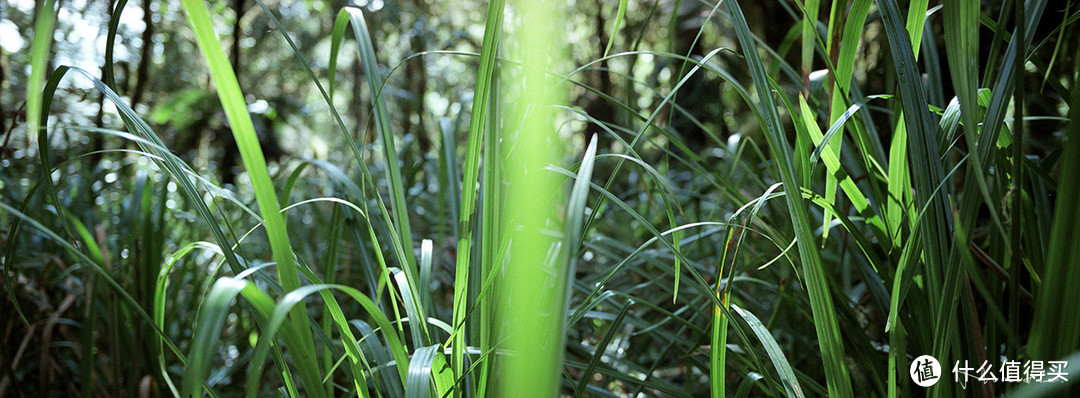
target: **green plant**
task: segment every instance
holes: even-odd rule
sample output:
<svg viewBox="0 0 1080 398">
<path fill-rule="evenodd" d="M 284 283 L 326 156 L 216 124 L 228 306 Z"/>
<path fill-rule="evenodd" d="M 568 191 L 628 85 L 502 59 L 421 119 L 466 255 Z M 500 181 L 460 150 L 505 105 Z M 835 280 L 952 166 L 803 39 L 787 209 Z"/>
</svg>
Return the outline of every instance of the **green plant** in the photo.
<svg viewBox="0 0 1080 398">
<path fill-rule="evenodd" d="M 103 74 L 63 65 L 48 71 L 57 6 L 49 0 L 39 9 L 27 61 L 25 150 L 37 159 L 5 158 L 0 178 L 6 329 L 1 391 L 126 396 L 149 390 L 172 395 L 406 396 L 792 396 L 1029 395 L 1075 393 L 1073 385 L 960 384 L 949 376 L 925 392 L 908 381 L 910 360 L 925 353 L 940 359 L 947 373 L 956 361 L 1077 360 L 1080 332 L 1072 293 L 1080 278 L 1069 262 L 1080 245 L 1074 233 L 1080 129 L 1075 1 L 1050 11 L 1046 0 L 1012 1 L 990 6 L 971 1 L 881 0 L 775 2 L 793 26 L 759 26 L 761 4 L 619 1 L 590 12 L 528 1 L 490 1 L 477 52 L 433 49 L 404 56 L 390 69 L 380 62 L 392 39 L 386 23 L 355 7 L 340 8 L 317 46 L 292 31 L 288 19 L 298 14 L 258 0 L 246 15 L 237 5 L 233 43 L 221 41 L 212 14 L 223 7 L 185 0 L 183 36 L 192 34 L 211 85 L 191 93 L 216 92 L 247 173 L 233 188 L 192 167 L 168 143 L 168 123 L 188 122 L 182 97 L 148 116 L 129 103 L 129 84 L 118 83 L 114 50 L 126 1 L 110 9 Z M 309 107 L 327 110 L 316 129 L 335 149 L 333 157 L 297 156 L 279 163 L 265 160 L 245 94 L 263 89 L 240 78 L 260 69 L 226 54 L 241 45 L 240 25 L 256 18 L 272 30 L 287 55 Z M 428 130 L 412 131 L 411 108 L 397 102 L 407 69 L 427 59 L 455 59 L 476 67 L 458 88 L 458 113 Z M 117 110 L 113 127 L 51 121 L 65 96 L 64 82 L 82 79 Z M 77 134 L 106 137 L 117 146 L 80 152 Z M 578 54 L 581 30 L 596 28 L 595 53 Z M 76 380 L 77 390 L 61 390 L 47 382 L 61 373 Z M 676 41 L 687 20 L 695 23 L 687 51 Z M 353 95 L 357 116 L 340 110 L 344 95 Z M 583 15 L 596 26 L 557 28 Z M 708 95 L 723 111 L 694 105 Z"/>
</svg>

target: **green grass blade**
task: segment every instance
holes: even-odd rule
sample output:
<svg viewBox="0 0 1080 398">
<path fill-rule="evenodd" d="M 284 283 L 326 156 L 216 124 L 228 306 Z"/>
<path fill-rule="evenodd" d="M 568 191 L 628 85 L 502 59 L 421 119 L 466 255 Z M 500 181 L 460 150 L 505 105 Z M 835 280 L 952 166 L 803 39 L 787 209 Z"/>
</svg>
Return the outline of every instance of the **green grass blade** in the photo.
<svg viewBox="0 0 1080 398">
<path fill-rule="evenodd" d="M 441 347 L 440 345 L 433 345 L 419 348 L 415 350 L 409 364 L 408 377 L 406 381 L 405 398 L 427 398 L 431 389 L 432 373 L 433 365 Z"/>
<path fill-rule="evenodd" d="M 727 6 L 758 93 L 759 104 L 763 112 L 765 134 L 773 157 L 778 164 L 781 177 L 785 187 L 788 209 L 795 231 L 816 330 L 829 392 L 831 396 L 846 397 L 853 394 L 838 323 L 825 270 L 808 224 L 806 207 L 800 195 L 792 193 L 802 192 L 795 174 L 792 151 L 787 142 L 772 94 L 770 82 L 757 51 L 756 44 L 737 1 L 731 1 Z"/>
<path fill-rule="evenodd" d="M 583 238 L 582 228 L 584 216 L 592 174 L 595 163 L 597 147 L 597 137 L 595 133 L 590 140 L 580 166 L 571 191 L 567 208 L 568 218 L 566 228 L 566 238 L 564 242 L 568 247 L 563 250 L 567 258 L 568 264 L 566 278 L 571 281 L 574 276 L 578 257 L 577 252 Z M 616 332 L 632 303 L 628 302 L 622 309 L 610 326 L 608 334 L 604 336 L 604 341 L 597 345 L 596 350 L 575 389 L 577 396 L 584 394 L 585 388 L 612 338 Z M 564 303 L 568 305 L 570 290 Z M 567 313 L 567 309 L 563 308 L 562 313 Z"/>
<path fill-rule="evenodd" d="M 120 89 L 115 82 L 114 57 L 115 43 L 120 23 L 122 13 L 127 3 L 127 0 L 119 0 L 114 4 L 110 15 L 106 37 L 105 64 L 102 70 L 103 74 L 103 80 L 114 90 L 119 93 Z"/>
<path fill-rule="evenodd" d="M 290 336 L 295 332 L 288 328 L 280 329 L 289 313 L 309 295 L 316 292 L 324 290 L 328 285 L 309 285 L 297 289 L 284 296 L 278 304 L 274 305 L 272 300 L 262 292 L 256 289 L 246 289 L 245 297 L 261 311 L 261 315 L 270 319 L 260 325 L 263 333 L 258 342 L 251 362 L 251 368 L 246 385 L 248 398 L 256 396 L 261 375 L 266 356 L 271 346 L 276 344 L 276 338 L 279 334 L 286 341 L 295 340 L 297 336 Z M 348 355 L 352 361 L 350 368 L 353 373 L 352 378 L 354 386 L 360 394 L 367 397 L 367 385 L 366 380 L 360 372 L 360 363 L 363 363 L 363 354 L 359 349 L 344 317 L 340 315 L 340 309 L 336 307 L 336 301 L 327 301 L 327 308 L 334 314 L 333 319 L 343 334 L 342 340 Z"/>
<path fill-rule="evenodd" d="M 255 0 L 292 49 L 295 56 L 319 91 L 327 105 L 331 114 L 356 161 L 361 173 L 361 178 L 366 188 L 376 186 L 362 155 L 359 147 L 333 103 L 331 95 L 322 85 L 316 76 L 311 66 L 285 28 L 262 0 Z M 411 270 L 416 264 L 410 241 L 404 243 L 400 233 L 394 233 L 408 227 L 397 227 L 392 214 L 388 211 L 382 198 L 376 191 L 374 195 L 375 203 L 387 229 L 391 231 L 389 236 L 394 254 L 410 278 L 415 278 Z M 331 89 L 333 89 L 337 58 L 346 29 L 356 13 L 361 12 L 353 7 L 345 7 L 339 11 L 334 24 L 331 38 L 330 71 Z M 366 209 L 368 204 L 367 197 L 358 189 L 352 189 L 350 192 L 355 200 L 361 201 Z M 341 181 L 351 188 L 356 184 L 347 178 L 342 178 Z M 368 230 L 373 239 L 375 235 L 373 227 L 369 223 Z M 354 32 L 358 29 L 354 25 Z M 384 265 L 380 257 L 380 264 Z"/>
<path fill-rule="evenodd" d="M 836 71 L 836 84 L 840 89 L 841 94 L 848 95 L 851 86 L 857 52 L 866 20 L 872 0 L 855 0 L 847 14 L 837 61 L 835 65 Z M 833 113 L 839 110 L 835 105 L 838 100 L 844 100 L 834 92 L 834 104 Z"/>
<path fill-rule="evenodd" d="M 890 145 L 888 184 L 888 202 L 887 207 L 890 220 L 889 231 L 894 249 L 902 247 L 904 238 L 901 234 L 903 219 L 914 220 L 912 197 L 911 192 L 912 182 L 911 167 L 908 163 L 909 139 L 908 125 L 905 118 L 900 117 L 894 129 L 893 140 Z M 909 3 L 905 29 L 912 46 L 913 60 L 918 60 L 920 54 L 919 49 L 922 42 L 921 38 L 924 31 L 928 2 L 924 0 L 919 0 Z"/>
<path fill-rule="evenodd" d="M 770 332 L 761 322 L 756 316 L 733 303 L 731 306 L 735 313 L 744 319 L 758 338 L 768 354 L 779 375 L 787 396 L 792 397 L 804 397 L 805 395 L 793 371 L 787 358 Z"/>
<path fill-rule="evenodd" d="M 432 294 L 429 294 L 431 287 L 431 280 L 433 260 L 433 242 L 429 239 L 424 239 L 421 243 L 421 251 L 418 287 L 420 298 L 420 307 L 424 309 L 426 313 L 430 311 L 435 311 L 436 307 L 433 305 Z"/>
<path fill-rule="evenodd" d="M 42 89 L 47 73 L 48 60 L 52 43 L 53 33 L 56 20 L 56 13 L 55 0 L 48 0 L 43 3 L 37 13 L 37 18 L 35 22 L 33 40 L 30 55 L 31 74 L 27 82 L 27 113 L 28 131 L 32 136 L 45 127 L 40 121 L 43 109 L 43 93 Z M 39 145 L 46 145 L 49 143 L 39 143 Z"/>
<path fill-rule="evenodd" d="M 409 363 L 405 345 L 399 340 L 391 323 L 372 300 L 356 289 L 347 286 L 322 284 L 303 286 L 287 294 L 275 307 L 263 331 L 264 336 L 260 340 L 252 360 L 252 369 L 249 373 L 249 389 L 260 377 L 272 336 L 280 332 L 281 337 L 287 341 L 296 338 L 288 336 L 291 332 L 285 323 L 287 315 L 301 304 L 304 298 L 315 293 L 319 293 L 326 307 L 332 315 L 340 333 L 355 372 L 359 372 L 357 367 L 361 366 L 363 356 L 356 339 L 349 329 L 350 322 L 346 320 L 344 314 L 330 290 L 337 290 L 350 296 L 378 326 L 382 330 L 394 362 L 380 365 L 394 366 L 402 383 L 406 380 Z M 354 378 L 357 384 L 364 383 L 363 376 Z M 257 298 L 245 296 L 251 300 Z M 315 275 L 304 272 L 311 277 Z"/>
<path fill-rule="evenodd" d="M 31 72 L 26 86 L 27 120 L 27 129 L 29 137 L 40 137 L 45 134 L 46 126 L 43 120 L 47 121 L 47 107 L 45 93 L 42 89 L 45 83 L 48 63 L 57 13 L 54 0 L 49 0 L 41 4 L 41 8 L 37 12 L 37 17 L 35 21 L 32 45 L 30 51 L 30 62 Z M 4 264 L 4 283 L 10 300 L 25 325 L 30 324 L 20 306 L 11 282 L 13 278 L 8 276 L 13 267 L 10 256 L 6 256 Z M 47 189 L 57 205 L 55 190 L 52 186 L 51 176 L 47 156 L 48 141 L 42 143 L 39 138 L 39 151 L 42 155 L 44 179 Z M 19 221 L 15 221 L 10 229 L 13 234 L 17 230 Z"/>
<path fill-rule="evenodd" d="M 939 195 L 933 193 L 938 184 L 945 180 L 941 160 L 941 155 L 936 134 L 936 127 L 927 108 L 927 97 L 922 85 L 910 39 L 902 26 L 895 0 L 882 0 L 878 3 L 881 8 L 888 40 L 892 49 L 893 61 L 897 74 L 908 141 L 908 152 L 911 157 L 911 173 L 917 206 L 929 204 L 927 212 L 920 220 L 925 237 L 923 243 L 927 266 L 928 285 L 932 301 L 941 291 L 950 245 L 952 214 L 947 211 L 947 193 Z"/>
<path fill-rule="evenodd" d="M 806 0 L 803 6 L 803 18 L 801 22 L 802 30 L 802 45 L 801 49 L 802 75 L 804 87 L 804 94 L 808 94 L 809 86 L 809 77 L 810 73 L 813 69 L 813 58 L 817 36 L 817 29 L 820 0 Z"/>
<path fill-rule="evenodd" d="M 153 305 L 151 309 L 155 325 L 160 329 L 164 330 L 166 326 L 166 291 L 168 284 L 168 277 L 174 268 L 184 257 L 198 249 L 214 252 L 218 255 L 224 255 L 219 246 L 204 242 L 194 242 L 181 248 L 173 253 L 165 260 L 164 264 L 156 278 L 155 288 L 153 298 Z M 175 396 L 179 396 L 180 392 L 168 374 L 168 367 L 164 355 L 158 355 L 158 362 L 160 371 L 167 386 Z M 162 336 L 157 339 L 159 351 L 163 353 L 164 344 L 171 341 Z"/>
<path fill-rule="evenodd" d="M 391 208 L 397 228 L 400 249 L 404 254 L 405 263 L 402 267 L 410 281 L 415 284 L 417 264 L 413 250 L 411 227 L 404 195 L 405 193 L 402 183 L 402 177 L 393 134 L 386 106 L 386 100 L 382 93 L 384 83 L 376 61 L 374 46 L 362 11 L 356 8 L 347 7 L 352 28 L 359 46 L 359 55 L 364 68 L 374 110 L 376 128 L 378 129 L 383 143 L 382 147 L 386 174 L 391 196 Z"/>
<path fill-rule="evenodd" d="M 585 233 L 582 229 L 590 184 L 595 164 L 598 141 L 598 137 L 594 134 L 589 142 L 577 173 L 574 184 L 570 192 L 567 210 L 568 218 L 566 227 L 567 235 L 566 241 L 570 246 L 568 253 L 570 265 L 569 275 L 574 275 L 574 265 L 577 261 L 576 248 L 580 246 Z"/>
<path fill-rule="evenodd" d="M 905 27 L 912 44 L 912 51 L 917 60 L 920 53 L 920 47 L 922 43 L 922 36 L 924 32 L 924 28 L 926 21 L 926 13 L 929 2 L 928 0 L 914 0 L 909 3 Z"/>
<path fill-rule="evenodd" d="M 360 148 L 356 143 L 332 101 L 331 94 L 326 91 L 316 77 L 309 63 L 281 24 L 261 0 L 256 0 L 287 41 L 298 59 L 320 92 L 351 151 L 359 167 L 365 188 L 377 186 L 364 161 Z M 382 198 L 376 191 L 374 195 L 375 203 L 388 230 L 392 250 L 410 281 L 415 281 L 416 277 L 414 270 L 416 266 L 415 255 L 412 250 L 411 227 L 398 225 L 393 218 L 400 215 L 399 210 L 407 213 L 403 205 L 396 207 L 394 214 L 387 210 Z M 329 67 L 330 71 L 336 71 L 336 59 L 347 27 L 351 24 L 356 35 L 361 57 L 365 56 L 365 43 L 370 47 L 371 43 L 361 10 L 352 7 L 345 7 L 338 12 L 332 32 L 330 62 Z M 360 189 L 352 189 L 354 198 L 363 203 L 366 210 L 369 200 Z M 388 275 L 387 268 L 381 252 L 375 251 L 384 276 Z M 373 245 L 378 246 L 374 227 L 368 222 L 367 229 Z M 383 100 L 381 94 L 372 88 L 372 95 L 375 100 Z M 350 188 L 356 184 L 347 178 L 340 178 Z M 410 236 L 408 241 L 403 240 L 402 230 Z M 333 165 L 326 164 L 325 169 L 337 169 Z M 393 309 L 397 315 L 396 301 Z M 374 62 L 373 53 L 369 58 Z M 392 290 L 392 283 L 387 287 Z M 335 73 L 331 73 L 331 81 Z"/>
<path fill-rule="evenodd" d="M 218 40 L 204 2 L 196 0 L 184 0 L 182 4 L 195 35 L 199 47 L 206 59 L 218 91 L 218 95 L 230 125 L 245 167 L 249 175 L 266 229 L 276 264 L 278 281 L 287 292 L 300 287 L 292 248 L 284 219 L 280 211 L 280 207 L 253 124 L 235 74 Z M 308 393 L 314 396 L 322 396 L 321 378 L 306 312 L 302 306 L 295 309 L 290 317 L 290 327 L 298 340 L 286 342 Z"/>
<path fill-rule="evenodd" d="M 979 120 L 978 82 L 980 77 L 978 68 L 979 42 L 979 23 L 980 9 L 979 5 L 971 2 L 952 0 L 943 1 L 943 12 L 946 50 L 948 55 L 948 66 L 961 111 L 960 115 L 964 126 L 964 138 L 969 148 L 978 148 Z M 995 203 L 991 200 L 989 183 L 982 172 L 985 168 L 983 164 L 985 158 L 979 154 L 981 150 L 975 150 L 976 156 L 970 156 L 972 175 L 984 202 L 988 204 Z M 987 208 L 996 225 L 1001 226 L 996 207 L 992 205 Z M 978 206 L 975 200 L 965 198 L 964 205 Z M 966 192 L 973 185 L 969 184 L 964 187 Z M 962 215 L 961 222 L 962 226 L 967 226 Z"/>
<path fill-rule="evenodd" d="M 603 54 L 603 57 L 607 57 L 613 44 L 614 44 L 618 32 L 624 22 L 626 10 L 628 4 L 628 0 L 620 0 L 613 28 Z"/>
<path fill-rule="evenodd" d="M 362 348 L 369 360 L 376 364 L 389 364 L 394 359 L 388 347 L 384 345 L 375 337 L 376 331 L 367 323 L 359 319 L 354 319 L 349 321 L 349 325 L 357 329 L 360 338 L 358 345 Z M 378 390 L 388 396 L 403 396 L 404 389 L 403 380 L 398 375 L 388 371 L 378 371 L 379 378 L 382 382 Z M 365 369 L 371 370 L 365 365 Z M 374 384 L 379 380 L 373 380 Z"/>
<path fill-rule="evenodd" d="M 463 177 L 461 188 L 460 214 L 458 220 L 457 252 L 455 272 L 453 314 L 454 335 L 452 343 L 451 368 L 456 379 L 463 378 L 464 362 L 464 352 L 466 344 L 465 316 L 467 312 L 469 294 L 468 289 L 473 237 L 474 214 L 476 203 L 476 185 L 478 180 L 480 160 L 480 152 L 485 132 L 489 102 L 493 97 L 492 82 L 495 69 L 495 59 L 499 46 L 505 4 L 505 0 L 494 0 L 489 3 L 477 77 L 469 123 Z M 485 164 L 485 173 L 493 172 L 496 164 Z M 455 387 L 455 397 L 461 396 L 462 390 Z M 490 205 L 485 197 L 485 212 Z M 495 250 L 490 247 L 481 247 L 486 251 Z M 495 233 L 484 229 L 484 234 Z M 494 151 L 494 148 L 488 147 L 485 151 Z"/>
<path fill-rule="evenodd" d="M 728 245 L 733 237 L 734 229 L 729 227 L 724 242 L 724 246 L 721 250 L 721 261 L 718 267 L 716 292 L 723 304 L 723 308 L 719 305 L 713 305 L 713 315 L 710 352 L 710 397 L 715 398 L 726 396 L 727 340 L 729 319 L 726 315 L 730 309 L 730 289 L 720 290 L 721 283 L 724 279 L 724 268 L 727 257 Z"/>
<path fill-rule="evenodd" d="M 816 155 L 820 154 L 821 158 L 825 164 L 829 175 L 834 176 L 839 182 L 840 186 L 860 215 L 864 217 L 867 224 L 871 225 L 879 237 L 884 237 L 884 224 L 870 205 L 867 198 L 844 169 L 840 162 L 840 154 L 832 144 L 824 141 L 824 137 L 815 119 L 815 114 L 800 93 L 800 114 L 803 120 L 803 125 L 816 148 L 811 158 L 816 160 Z M 835 130 L 831 127 L 829 132 L 840 131 L 839 126 Z M 834 202 L 827 194 L 825 199 Z M 827 215 L 833 212 L 826 212 Z"/>
<path fill-rule="evenodd" d="M 81 249 L 85 252 L 98 264 L 107 264 L 100 247 L 91 233 L 81 221 L 73 215 L 62 208 L 59 209 L 62 217 L 66 217 L 77 237 L 81 240 L 83 245 Z"/>
<path fill-rule="evenodd" d="M 449 117 L 440 119 L 440 151 L 439 164 L 440 174 L 439 187 L 446 187 L 441 190 L 444 206 L 439 214 L 450 217 L 450 222 L 440 222 L 440 224 L 447 224 L 451 227 L 450 231 L 443 231 L 440 237 L 451 236 L 455 238 L 460 235 L 459 228 L 459 212 L 461 207 L 458 181 L 460 180 L 459 165 L 456 153 L 457 145 L 453 121 Z"/>
<path fill-rule="evenodd" d="M 479 336 L 479 344 L 480 352 L 487 353 L 494 351 L 496 333 L 494 332 L 496 299 L 488 293 L 496 278 L 498 266 L 505 257 L 507 245 L 503 244 L 502 218 L 503 190 L 503 174 L 501 135 L 492 127 L 490 132 L 483 137 L 484 152 L 482 161 L 485 166 L 482 173 L 481 192 L 482 197 L 481 210 L 482 234 L 481 238 L 480 275 L 475 278 L 470 278 L 470 298 L 475 294 L 475 300 L 479 302 L 480 314 L 476 331 Z M 495 69 L 489 89 L 488 107 L 485 124 L 489 126 L 499 126 L 502 121 L 499 81 L 500 71 Z M 483 396 L 488 393 L 491 377 L 491 356 L 483 355 L 477 359 L 482 362 L 476 377 L 480 379 L 476 391 L 478 395 Z"/>
<path fill-rule="evenodd" d="M 1064 171 L 1080 169 L 1080 90 L 1073 89 L 1069 113 L 1070 122 L 1067 128 L 1067 142 L 1061 161 L 1061 176 L 1058 182 L 1058 196 L 1054 213 L 1049 252 L 1042 275 L 1043 283 L 1037 292 L 1036 310 L 1029 347 L 1030 358 L 1062 358 L 1080 349 L 1080 317 L 1075 316 L 1080 312 L 1080 301 L 1062 298 L 1071 297 L 1080 283 L 1080 268 L 1075 266 L 1075 259 L 1080 258 L 1080 232 L 1076 228 L 1080 221 L 1080 173 Z M 1075 76 L 1080 76 L 1080 62 L 1077 68 Z"/>
<path fill-rule="evenodd" d="M 818 37 L 817 27 L 820 4 L 820 0 L 806 0 L 802 8 L 803 12 L 802 24 L 802 46 L 801 51 L 803 91 L 801 97 L 810 95 L 810 74 L 813 69 L 813 56 Z M 833 172 L 826 173 L 825 187 L 826 191 L 825 197 L 831 202 L 835 202 L 837 187 L 837 178 Z M 822 240 L 827 240 L 833 215 L 831 212 L 825 212 L 823 217 Z M 805 153 L 806 145 L 801 143 L 806 135 L 799 133 L 796 148 L 798 158 L 804 158 Z M 802 170 L 803 183 L 808 184 L 809 169 L 804 161 L 796 164 L 797 170 Z M 801 121 L 794 124 L 798 127 L 810 123 L 816 124 L 812 113 L 804 113 Z M 828 149 L 834 153 L 840 153 L 842 140 L 838 139 L 828 142 Z M 826 51 L 831 50 L 831 39 L 829 47 Z"/>
<path fill-rule="evenodd" d="M 904 370 L 907 363 L 906 352 L 905 348 L 908 334 L 900 320 L 901 313 L 900 309 L 904 302 L 912 283 L 916 269 L 915 265 L 919 258 L 917 249 L 920 245 L 920 239 L 922 235 L 914 233 L 919 229 L 917 225 L 913 227 L 912 237 L 902 249 L 898 264 L 894 276 L 890 298 L 890 305 L 888 319 L 884 331 L 889 334 L 889 345 L 894 348 L 889 352 L 889 373 L 888 394 L 890 398 L 899 396 L 898 388 L 906 386 L 907 378 L 898 379 L 898 374 L 907 374 L 897 370 Z"/>
<path fill-rule="evenodd" d="M 828 131 L 832 132 L 838 121 L 852 117 L 852 108 L 861 103 L 866 104 L 863 100 L 854 102 L 852 97 L 852 84 L 856 57 L 869 10 L 872 0 L 855 0 L 847 14 L 841 19 L 845 20 L 842 35 L 837 49 L 834 35 L 829 35 L 829 52 L 836 52 L 836 58 L 833 62 L 834 73 L 829 120 L 831 126 Z M 874 137 L 868 134 L 862 124 L 854 122 L 855 141 L 860 157 L 868 171 L 881 169 L 880 163 L 884 154 L 874 150 Z M 894 220 L 888 218 L 891 214 L 883 209 L 878 209 L 884 220 L 879 217 L 873 218 L 875 231 L 890 231 Z M 840 153 L 842 139 L 837 139 L 838 143 L 834 144 L 830 134 L 826 133 L 825 140 L 835 152 Z M 833 188 L 833 182 L 829 181 L 826 188 Z M 834 3 L 834 12 L 843 13 L 842 9 L 837 10 Z M 875 197 L 875 192 L 871 192 L 871 197 Z M 839 18 L 835 14 L 830 18 Z M 842 128 L 836 131 L 842 133 Z M 867 99 L 875 97 L 869 95 Z"/>
<path fill-rule="evenodd" d="M 502 132 L 507 186 L 506 215 L 502 222 L 511 247 L 500 291 L 500 323 L 504 328 L 506 354 L 497 357 L 500 396 L 557 396 L 565 341 L 567 266 L 559 252 L 568 250 L 566 240 L 558 239 L 543 231 L 551 229 L 560 230 L 558 209 L 566 203 L 555 174 L 544 171 L 544 167 L 560 158 L 558 150 L 553 106 L 566 103 L 566 90 L 548 90 L 558 81 L 545 72 L 554 69 L 567 55 L 562 35 L 566 21 L 560 5 L 529 1 L 514 1 L 514 8 L 522 23 L 515 32 L 514 39 L 519 50 L 514 58 L 521 59 L 528 68 L 522 69 L 521 92 L 516 95 Z"/>
<path fill-rule="evenodd" d="M 1001 61 L 1001 69 L 991 91 L 993 95 L 983 120 L 981 130 L 990 134 L 979 134 L 978 153 L 983 164 L 987 164 L 996 146 L 991 145 L 998 141 L 998 136 L 1004 125 L 1005 115 L 1009 108 L 1016 82 L 1016 74 L 1014 70 L 1017 56 L 1027 56 L 1017 54 L 1021 45 L 1017 40 L 1010 40 L 1005 53 Z M 1024 36 L 1026 43 L 1023 43 L 1023 48 L 1029 48 L 1034 34 L 1034 29 L 1038 26 L 1037 22 L 1046 6 L 1046 0 L 1030 0 L 1025 2 L 1028 34 Z M 988 78 L 992 75 L 987 73 L 984 77 Z M 1004 31 L 1003 27 L 998 31 Z"/>
<path fill-rule="evenodd" d="M 625 318 L 630 308 L 633 304 L 632 300 L 624 304 L 615 318 L 610 324 L 606 332 L 594 348 L 593 354 L 583 372 L 575 388 L 575 392 L 574 396 L 579 398 L 584 396 L 588 384 L 592 379 L 594 373 L 612 340 L 622 326 Z M 576 181 L 588 181 L 583 179 L 579 179 Z"/>
<path fill-rule="evenodd" d="M 426 320 L 426 311 L 414 297 L 420 289 L 410 285 L 403 272 L 395 268 L 390 270 L 402 296 L 404 306 L 409 319 L 411 333 L 414 347 L 423 347 L 430 344 L 430 336 L 428 332 Z"/>
<path fill-rule="evenodd" d="M 887 193 L 886 214 L 888 230 L 892 249 L 904 248 L 905 238 L 902 233 L 905 219 L 910 223 L 914 221 L 914 208 L 911 196 L 911 174 L 907 156 L 908 146 L 908 132 L 904 119 L 899 119 L 893 130 L 893 135 L 889 150 L 887 182 Z"/>
<path fill-rule="evenodd" d="M 233 299 L 244 289 L 249 286 L 245 281 L 232 278 L 222 278 L 217 281 L 207 294 L 195 328 L 188 366 L 185 370 L 182 385 L 183 397 L 199 397 L 203 396 L 202 382 L 209 375 L 212 365 L 212 361 L 227 316 L 230 311 Z"/>
<path fill-rule="evenodd" d="M 834 64 L 835 78 L 833 91 L 831 92 L 832 104 L 830 111 L 830 123 L 834 123 L 846 113 L 845 107 L 853 103 L 858 91 L 852 84 L 857 55 L 863 30 L 872 0 L 856 0 L 851 6 L 847 16 L 836 60 Z M 885 155 L 880 146 L 877 135 L 865 131 L 871 127 L 868 123 L 854 123 L 855 142 L 867 170 L 880 170 Z M 831 42 L 830 48 L 836 44 Z M 868 113 L 863 111 L 864 116 Z M 834 41 L 835 37 L 829 40 Z M 866 96 L 870 98 L 875 96 Z"/>
</svg>

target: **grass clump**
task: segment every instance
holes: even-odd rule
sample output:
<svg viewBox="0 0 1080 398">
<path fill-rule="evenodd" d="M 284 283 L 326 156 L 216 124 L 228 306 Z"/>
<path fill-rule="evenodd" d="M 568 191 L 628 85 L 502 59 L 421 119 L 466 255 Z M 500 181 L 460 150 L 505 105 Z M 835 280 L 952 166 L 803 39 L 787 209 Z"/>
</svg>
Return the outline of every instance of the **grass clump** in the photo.
<svg viewBox="0 0 1080 398">
<path fill-rule="evenodd" d="M 952 364 L 1068 361 L 1080 363 L 1080 323 L 1075 316 L 1076 192 L 1080 128 L 1075 3 L 930 1 L 599 2 L 595 8 L 517 1 L 447 6 L 416 0 L 410 9 L 373 2 L 342 5 L 147 0 L 135 7 L 119 2 L 101 13 L 106 50 L 100 71 L 81 65 L 62 39 L 78 36 L 65 5 L 46 1 L 26 20 L 28 50 L 0 58 L 1 71 L 27 71 L 3 102 L 25 102 L 6 126 L 0 183 L 4 292 L 0 394 L 110 396 L 553 396 L 866 396 L 1065 395 L 1076 393 L 1072 383 L 953 382 Z M 941 361 L 944 374 L 934 387 L 918 387 L 907 370 L 924 353 Z M 141 42 L 124 14 L 142 12 Z M 243 173 L 220 170 L 239 159 Z"/>
</svg>

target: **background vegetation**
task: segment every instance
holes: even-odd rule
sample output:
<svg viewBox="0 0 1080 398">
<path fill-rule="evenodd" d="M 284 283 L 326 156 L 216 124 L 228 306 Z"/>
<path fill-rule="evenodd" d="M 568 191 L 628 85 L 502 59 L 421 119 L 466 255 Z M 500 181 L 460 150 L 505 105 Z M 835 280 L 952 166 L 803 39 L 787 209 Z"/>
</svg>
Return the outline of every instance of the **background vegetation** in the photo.
<svg viewBox="0 0 1080 398">
<path fill-rule="evenodd" d="M 1078 4 L 1074 1 L 871 0 L 490 2 L 400 1 L 18 0 L 0 4 L 0 228 L 3 288 L 0 309 L 0 396 L 515 396 L 935 396 L 1076 394 L 1069 383 L 956 383 L 950 371 L 956 361 L 999 366 L 1008 361 L 1069 360 L 1070 383 L 1080 378 L 1080 234 L 1080 118 Z M 943 362 L 943 380 L 928 390 L 911 383 L 907 366 L 924 353 Z"/>
</svg>

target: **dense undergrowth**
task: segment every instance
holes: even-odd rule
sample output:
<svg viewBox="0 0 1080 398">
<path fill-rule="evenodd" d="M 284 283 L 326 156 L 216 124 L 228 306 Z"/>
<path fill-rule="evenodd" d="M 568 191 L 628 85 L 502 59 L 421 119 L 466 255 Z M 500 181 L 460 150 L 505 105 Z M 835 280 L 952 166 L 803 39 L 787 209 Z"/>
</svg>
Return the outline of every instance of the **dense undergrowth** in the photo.
<svg viewBox="0 0 1080 398">
<path fill-rule="evenodd" d="M 629 2 L 612 3 L 605 52 L 588 63 L 576 64 L 563 24 L 576 10 L 541 2 L 491 0 L 477 52 L 432 48 L 390 66 L 381 62 L 363 11 L 352 7 L 338 9 L 328 53 L 299 48 L 271 4 L 255 4 L 278 35 L 261 38 L 289 48 L 315 94 L 309 106 L 329 114 L 322 126 L 334 156 L 267 158 L 244 94 L 204 1 L 181 1 L 193 39 L 245 170 L 233 184 L 194 169 L 173 151 L 160 123 L 186 115 L 134 111 L 112 71 L 113 24 L 103 74 L 49 62 L 56 14 L 51 0 L 38 12 L 29 57 L 25 121 L 13 120 L 8 139 L 25 157 L 4 155 L 0 181 L 4 291 L 0 395 L 117 396 L 552 396 L 922 396 L 1067 394 L 1067 383 L 953 383 L 952 363 L 1069 359 L 1071 379 L 1080 379 L 1079 225 L 1080 103 L 1076 2 L 1007 1 L 1002 5 L 975 1 L 879 0 L 781 2 L 794 24 L 778 42 L 756 36 L 737 1 L 694 5 L 697 37 L 721 38 L 728 46 L 693 50 L 637 47 L 643 33 L 620 31 Z M 429 56 L 467 59 L 471 96 L 460 93 L 460 112 L 422 133 L 434 144 L 428 148 L 396 130 L 402 118 L 387 98 L 391 82 L 408 81 L 407 64 Z M 116 110 L 115 126 L 59 125 L 49 117 L 62 80 L 89 82 Z M 935 356 L 946 368 L 941 382 L 927 390 L 912 383 L 908 364 L 923 353 Z M 344 83 L 368 97 L 358 120 L 339 107 Z M 646 1 L 630 9 L 663 26 L 663 8 Z M 80 151 L 75 135 L 102 137 L 110 144 L 100 151 Z M 727 111 L 695 114 L 700 96 L 710 96 Z M 358 58 L 362 71 L 338 70 L 338 57 Z M 593 84 L 596 72 L 605 73 L 608 88 Z M 110 18 L 118 20 L 126 2 L 118 2 Z"/>
</svg>

